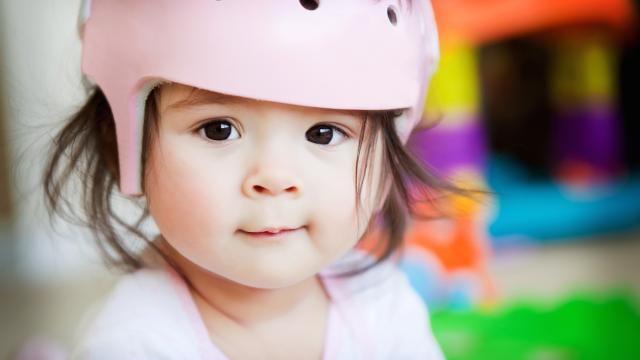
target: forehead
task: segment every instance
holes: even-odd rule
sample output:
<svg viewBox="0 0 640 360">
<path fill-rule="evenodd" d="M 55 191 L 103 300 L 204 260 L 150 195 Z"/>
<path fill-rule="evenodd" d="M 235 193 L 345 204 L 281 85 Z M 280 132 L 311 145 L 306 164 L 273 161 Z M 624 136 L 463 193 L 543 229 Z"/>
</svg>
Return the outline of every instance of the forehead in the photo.
<svg viewBox="0 0 640 360">
<path fill-rule="evenodd" d="M 167 84 L 161 86 L 159 106 L 161 114 L 170 112 L 183 111 L 203 106 L 218 105 L 251 107 L 274 107 L 307 112 L 348 115 L 355 117 L 363 117 L 365 112 L 356 110 L 329 109 L 308 107 L 295 105 L 285 104 L 246 98 L 214 92 L 180 84 Z"/>
<path fill-rule="evenodd" d="M 173 110 L 177 110 L 204 105 L 217 104 L 228 104 L 251 103 L 250 99 L 208 91 L 180 84 L 167 84 L 160 87 L 160 105 L 161 111 Z"/>
</svg>

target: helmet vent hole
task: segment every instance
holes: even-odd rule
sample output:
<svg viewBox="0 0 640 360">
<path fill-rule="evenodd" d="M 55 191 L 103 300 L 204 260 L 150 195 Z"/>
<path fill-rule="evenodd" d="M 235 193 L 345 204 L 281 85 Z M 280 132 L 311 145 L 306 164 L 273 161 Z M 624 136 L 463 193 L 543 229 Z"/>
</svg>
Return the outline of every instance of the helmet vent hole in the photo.
<svg viewBox="0 0 640 360">
<path fill-rule="evenodd" d="M 316 10 L 319 6 L 319 0 L 299 0 L 300 4 L 306 9 L 311 11 Z"/>
<path fill-rule="evenodd" d="M 397 24 L 397 14 L 396 10 L 393 6 L 389 6 L 387 9 L 387 15 L 389 20 L 392 25 L 396 26 Z"/>
</svg>

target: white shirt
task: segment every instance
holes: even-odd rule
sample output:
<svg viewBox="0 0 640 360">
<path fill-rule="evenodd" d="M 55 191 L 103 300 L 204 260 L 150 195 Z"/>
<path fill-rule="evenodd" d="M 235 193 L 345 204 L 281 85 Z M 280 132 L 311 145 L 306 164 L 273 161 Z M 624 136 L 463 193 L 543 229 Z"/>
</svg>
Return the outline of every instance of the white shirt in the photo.
<svg viewBox="0 0 640 360">
<path fill-rule="evenodd" d="M 144 269 L 125 276 L 120 280 L 97 315 L 84 333 L 73 357 L 77 359 L 189 359 L 228 360 L 211 340 L 185 282 L 179 275 L 169 268 L 159 269 Z M 361 359 L 444 359 L 441 352 L 431 333 L 427 311 L 423 302 L 411 287 L 405 275 L 390 262 L 386 262 L 355 276 L 343 278 L 330 276 L 343 269 L 346 263 L 344 259 L 321 272 L 320 276 L 331 300 L 325 340 L 324 360 Z"/>
</svg>

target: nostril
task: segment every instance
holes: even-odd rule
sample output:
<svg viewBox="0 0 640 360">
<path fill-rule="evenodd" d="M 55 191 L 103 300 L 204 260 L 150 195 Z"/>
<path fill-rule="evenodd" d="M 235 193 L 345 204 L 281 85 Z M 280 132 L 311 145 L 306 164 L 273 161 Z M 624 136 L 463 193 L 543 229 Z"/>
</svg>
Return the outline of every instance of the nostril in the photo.
<svg viewBox="0 0 640 360">
<path fill-rule="evenodd" d="M 252 187 L 255 193 L 260 194 L 264 194 L 269 193 L 276 194 L 280 192 L 293 193 L 298 192 L 298 188 L 296 186 L 292 186 L 279 190 L 275 189 L 271 190 L 269 188 L 259 185 L 255 185 Z"/>
</svg>

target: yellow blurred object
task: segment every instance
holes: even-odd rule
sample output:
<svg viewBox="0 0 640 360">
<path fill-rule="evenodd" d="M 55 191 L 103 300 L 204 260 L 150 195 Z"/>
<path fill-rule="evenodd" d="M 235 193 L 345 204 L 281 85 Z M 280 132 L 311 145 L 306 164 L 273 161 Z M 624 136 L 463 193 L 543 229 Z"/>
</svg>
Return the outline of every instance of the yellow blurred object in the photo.
<svg viewBox="0 0 640 360">
<path fill-rule="evenodd" d="M 463 115 L 476 114 L 479 110 L 480 98 L 477 59 L 476 50 L 469 44 L 461 40 L 443 49 L 439 67 L 431 82 L 430 90 L 425 103 L 425 112 L 428 118 L 438 118 L 444 114 L 448 115 L 442 118 L 444 123 L 451 121 L 463 121 L 470 118 Z M 452 114 L 460 114 L 464 116 L 449 116 Z"/>
<path fill-rule="evenodd" d="M 455 216 L 463 216 L 475 213 L 485 206 L 489 197 L 485 192 L 487 191 L 487 186 L 479 169 L 469 168 L 460 168 L 453 172 L 451 176 L 456 186 L 461 189 L 466 190 L 471 192 L 471 194 L 451 194 L 449 201 L 451 210 Z"/>
<path fill-rule="evenodd" d="M 609 102 L 616 97 L 616 56 L 612 41 L 603 32 L 583 32 L 573 32 L 554 37 L 554 47 L 552 67 L 552 88 L 554 102 L 558 105 L 576 105 L 591 104 L 604 101 Z"/>
</svg>

